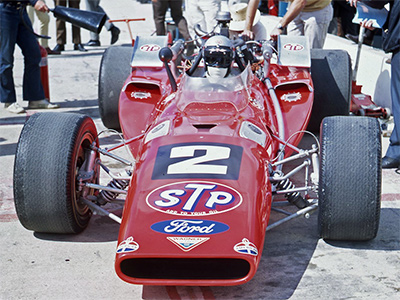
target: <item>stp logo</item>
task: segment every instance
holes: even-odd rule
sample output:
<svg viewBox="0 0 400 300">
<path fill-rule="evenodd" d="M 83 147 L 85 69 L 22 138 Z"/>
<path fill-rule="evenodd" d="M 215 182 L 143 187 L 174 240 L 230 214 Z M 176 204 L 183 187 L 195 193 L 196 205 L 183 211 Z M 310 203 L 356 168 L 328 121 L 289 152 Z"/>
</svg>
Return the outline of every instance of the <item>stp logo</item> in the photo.
<svg viewBox="0 0 400 300">
<path fill-rule="evenodd" d="M 152 208 L 158 211 L 168 214 L 182 216 L 200 216 L 217 214 L 229 211 L 238 207 L 242 202 L 242 197 L 237 191 L 226 185 L 210 182 L 184 181 L 163 186 L 152 191 L 146 198 L 146 203 Z"/>
<path fill-rule="evenodd" d="M 296 44 L 288 43 L 284 45 L 283 48 L 289 51 L 302 51 L 304 48 L 304 46 L 300 44 Z"/>
<path fill-rule="evenodd" d="M 162 48 L 158 45 L 154 44 L 147 44 L 140 47 L 141 52 L 142 51 L 145 52 L 155 52 L 160 50 Z"/>
</svg>

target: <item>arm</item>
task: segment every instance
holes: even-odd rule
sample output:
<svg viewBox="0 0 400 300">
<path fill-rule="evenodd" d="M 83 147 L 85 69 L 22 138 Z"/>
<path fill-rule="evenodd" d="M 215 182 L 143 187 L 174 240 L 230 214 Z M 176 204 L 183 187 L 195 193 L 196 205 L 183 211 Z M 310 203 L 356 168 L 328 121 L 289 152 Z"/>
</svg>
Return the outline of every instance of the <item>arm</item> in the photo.
<svg viewBox="0 0 400 300">
<path fill-rule="evenodd" d="M 252 30 L 254 20 L 257 9 L 259 5 L 260 0 L 249 0 L 247 9 L 246 14 L 245 28 L 241 35 L 242 36 L 249 39 L 254 39 L 254 34 Z"/>
<path fill-rule="evenodd" d="M 276 39 L 278 35 L 279 35 L 283 32 L 283 28 L 285 28 L 293 19 L 297 17 L 304 8 L 306 4 L 306 0 L 294 0 L 290 5 L 286 13 L 282 18 L 281 20 L 273 30 L 270 35 L 272 39 Z"/>
</svg>

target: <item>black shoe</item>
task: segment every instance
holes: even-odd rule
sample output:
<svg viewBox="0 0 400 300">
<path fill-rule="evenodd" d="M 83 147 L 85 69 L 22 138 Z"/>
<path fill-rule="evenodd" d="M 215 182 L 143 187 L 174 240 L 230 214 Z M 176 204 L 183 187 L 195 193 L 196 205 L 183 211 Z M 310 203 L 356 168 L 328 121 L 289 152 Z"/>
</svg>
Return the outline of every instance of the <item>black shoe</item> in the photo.
<svg viewBox="0 0 400 300">
<path fill-rule="evenodd" d="M 100 41 L 98 40 L 89 40 L 89 42 L 84 45 L 88 46 L 101 46 Z"/>
<path fill-rule="evenodd" d="M 57 44 L 53 49 L 52 51 L 56 53 L 62 53 L 60 52 L 65 50 L 64 45 L 60 44 Z"/>
<path fill-rule="evenodd" d="M 385 156 L 385 157 L 382 158 L 382 168 L 387 169 L 395 168 L 399 168 L 400 166 L 400 158 L 397 158 L 397 159 Z"/>
<path fill-rule="evenodd" d="M 357 35 L 346 34 L 345 37 L 350 40 L 357 44 L 359 40 Z M 373 41 L 367 38 L 365 34 L 364 35 L 363 44 L 371 46 Z"/>
<path fill-rule="evenodd" d="M 113 26 L 110 31 L 111 31 L 111 45 L 117 42 L 118 38 L 119 38 L 120 30 L 118 27 L 114 26 Z"/>
<path fill-rule="evenodd" d="M 74 50 L 79 50 L 77 51 L 85 52 L 87 51 L 82 44 L 78 43 L 80 44 L 74 44 Z"/>
</svg>

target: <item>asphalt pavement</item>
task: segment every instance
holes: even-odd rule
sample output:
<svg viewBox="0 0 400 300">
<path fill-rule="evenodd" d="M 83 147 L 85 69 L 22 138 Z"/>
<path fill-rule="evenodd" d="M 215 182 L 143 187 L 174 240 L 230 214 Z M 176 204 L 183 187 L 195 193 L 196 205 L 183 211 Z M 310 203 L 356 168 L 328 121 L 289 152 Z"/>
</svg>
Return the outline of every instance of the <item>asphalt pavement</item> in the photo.
<svg viewBox="0 0 400 300">
<path fill-rule="evenodd" d="M 260 266 L 254 278 L 247 284 L 231 287 L 176 287 L 131 285 L 120 280 L 114 272 L 114 261 L 119 225 L 106 217 L 94 215 L 86 231 L 78 235 L 59 235 L 34 233 L 22 228 L 16 216 L 13 201 L 13 170 L 14 156 L 20 132 L 26 119 L 38 110 L 27 110 L 27 114 L 15 115 L 0 109 L 0 299 L 224 299 L 394 299 L 400 296 L 400 175 L 393 170 L 383 170 L 381 220 L 377 238 L 365 243 L 337 242 L 327 242 L 318 238 L 317 229 L 317 214 L 312 214 L 309 219 L 299 218 L 267 232 Z M 57 56 L 49 56 L 48 60 L 50 79 L 50 100 L 62 107 L 56 111 L 84 113 L 94 118 L 98 131 L 105 129 L 100 120 L 97 101 L 98 73 L 102 54 L 110 42 L 110 33 L 103 29 L 101 33 L 102 46 L 90 48 L 88 52 L 73 51 L 70 25 L 68 26 L 66 51 Z M 151 5 L 132 0 L 102 1 L 102 5 L 112 19 L 140 18 L 145 17 L 147 21 L 131 23 L 132 33 L 142 35 L 150 35 L 154 30 Z M 28 102 L 22 101 L 22 77 L 23 59 L 20 50 L 16 49 L 14 69 L 18 102 L 26 108 Z M 123 22 L 118 25 L 122 29 L 118 45 L 131 43 L 128 26 Z M 101 137 L 102 145 L 115 143 L 118 138 L 115 134 L 107 133 Z M 53 17 L 50 26 L 51 46 L 55 46 L 55 23 Z M 88 42 L 90 33 L 82 29 L 82 42 Z M 384 154 L 388 144 L 388 137 L 383 137 Z M 271 218 L 276 219 L 277 215 L 273 213 Z M 114 212 L 119 213 L 119 207 Z"/>
</svg>

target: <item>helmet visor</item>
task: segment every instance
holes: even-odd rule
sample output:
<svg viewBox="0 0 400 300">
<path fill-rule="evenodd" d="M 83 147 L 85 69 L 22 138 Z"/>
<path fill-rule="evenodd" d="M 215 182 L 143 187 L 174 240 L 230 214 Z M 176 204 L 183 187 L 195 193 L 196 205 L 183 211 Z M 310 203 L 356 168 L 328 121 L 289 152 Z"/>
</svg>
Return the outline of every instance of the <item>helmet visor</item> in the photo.
<svg viewBox="0 0 400 300">
<path fill-rule="evenodd" d="M 231 64 L 232 60 L 233 53 L 231 48 L 229 47 L 220 46 L 218 47 L 213 47 L 205 48 L 204 51 L 204 57 L 205 63 L 207 66 L 220 68 L 229 68 Z"/>
</svg>

